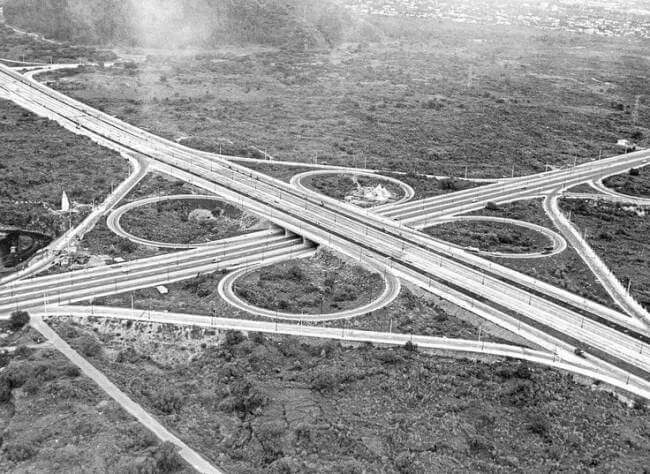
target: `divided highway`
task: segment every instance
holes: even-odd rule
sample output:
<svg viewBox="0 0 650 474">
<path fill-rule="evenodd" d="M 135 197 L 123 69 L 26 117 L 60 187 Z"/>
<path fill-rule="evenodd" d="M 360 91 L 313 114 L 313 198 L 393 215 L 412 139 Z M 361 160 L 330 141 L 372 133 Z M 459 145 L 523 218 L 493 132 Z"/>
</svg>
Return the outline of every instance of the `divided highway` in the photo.
<svg viewBox="0 0 650 474">
<path fill-rule="evenodd" d="M 209 160 L 189 149 L 147 133 L 22 77 L 6 68 L 0 68 L 0 85 L 7 95 L 29 109 L 43 113 L 80 133 L 93 135 L 117 147 L 123 147 L 147 156 L 154 167 L 236 202 L 287 229 L 313 241 L 333 248 L 360 260 L 374 259 L 402 278 L 449 299 L 482 315 L 487 313 L 507 326 L 509 317 L 518 320 L 523 334 L 532 336 L 540 327 L 550 329 L 541 342 L 543 346 L 551 350 L 561 347 L 570 357 L 567 341 L 573 341 L 599 357 L 605 357 L 620 367 L 610 369 L 618 376 L 629 377 L 631 371 L 647 379 L 650 372 L 650 346 L 645 342 L 595 321 L 587 320 L 579 313 L 519 286 L 489 275 L 466 261 L 470 259 L 465 251 L 451 259 L 440 243 L 415 230 L 403 226 L 390 219 L 323 197 L 318 197 L 297 190 L 285 183 L 244 167 L 216 159 Z M 605 167 L 609 173 L 639 165 L 650 158 L 647 152 L 608 159 L 569 170 L 555 171 L 528 178 L 471 190 L 475 195 L 454 196 L 440 211 L 456 213 L 483 207 L 488 200 L 503 202 L 536 195 L 559 183 L 576 183 L 598 176 Z M 418 210 L 411 210 L 407 222 L 417 220 L 422 213 Z M 69 291 L 74 294 L 74 284 Z"/>
<path fill-rule="evenodd" d="M 192 250 L 172 253 L 124 263 L 34 278 L 11 283 L 0 287 L 0 314 L 16 310 L 82 301 L 108 295 L 166 284 L 191 278 L 204 274 L 236 268 L 242 265 L 269 264 L 280 261 L 310 255 L 314 252 L 313 246 L 297 236 L 285 236 L 283 231 L 277 229 L 272 231 L 264 231 L 238 239 L 230 240 L 220 245 L 217 241 L 213 246 Z"/>
</svg>

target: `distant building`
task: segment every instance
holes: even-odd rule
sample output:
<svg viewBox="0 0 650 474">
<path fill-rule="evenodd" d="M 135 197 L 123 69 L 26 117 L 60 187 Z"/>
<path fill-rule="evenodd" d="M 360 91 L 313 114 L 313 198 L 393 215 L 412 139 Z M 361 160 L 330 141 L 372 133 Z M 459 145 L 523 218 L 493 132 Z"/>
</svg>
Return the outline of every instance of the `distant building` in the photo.
<svg viewBox="0 0 650 474">
<path fill-rule="evenodd" d="M 619 139 L 617 142 L 617 146 L 624 148 L 625 148 L 626 152 L 632 151 L 636 150 L 636 144 L 632 143 L 627 139 Z"/>
</svg>

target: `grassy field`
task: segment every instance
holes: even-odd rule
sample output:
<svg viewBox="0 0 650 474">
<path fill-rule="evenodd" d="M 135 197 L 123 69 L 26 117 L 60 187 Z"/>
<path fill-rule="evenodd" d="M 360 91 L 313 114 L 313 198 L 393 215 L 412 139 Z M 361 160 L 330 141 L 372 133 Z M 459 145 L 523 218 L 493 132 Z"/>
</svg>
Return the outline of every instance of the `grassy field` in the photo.
<svg viewBox="0 0 650 474">
<path fill-rule="evenodd" d="M 97 333 L 88 328 L 59 322 L 55 328 L 66 337 L 70 332 L 100 339 L 104 352 L 89 356 L 94 364 L 194 448 L 229 472 L 439 472 L 470 472 L 520 469 L 525 472 L 559 470 L 641 471 L 646 464 L 649 445 L 647 434 L 647 410 L 640 402 L 630 409 L 607 394 L 576 383 L 568 374 L 510 361 L 485 362 L 423 355 L 412 348 L 341 347 L 335 342 L 266 337 L 254 333 L 247 338 L 233 331 L 219 337 L 223 342 L 215 345 L 215 333 L 198 330 L 191 331 L 146 324 L 92 323 Z"/>
<path fill-rule="evenodd" d="M 303 52 L 268 50 L 225 49 L 205 54 L 149 58 L 139 66 L 103 69 L 57 81 L 56 87 L 124 119 L 174 139 L 188 137 L 202 148 L 236 154 L 263 155 L 254 146 L 279 159 L 347 165 L 460 176 L 502 176 L 516 174 L 544 171 L 546 164 L 562 166 L 616 153 L 616 139 L 640 134 L 639 144 L 646 144 L 649 133 L 644 126 L 649 119 L 646 43 L 523 28 L 439 23 L 405 19 L 374 19 L 382 40 L 342 45 L 333 49 Z"/>
<path fill-rule="evenodd" d="M 103 393 L 92 381 L 84 376 L 59 353 L 47 347 L 31 349 L 22 344 L 13 354 L 0 353 L 0 428 L 2 434 L 2 447 L 0 453 L 0 471 L 5 472 L 25 473 L 33 472 L 67 473 L 76 472 L 193 472 L 180 461 L 172 448 L 163 444 Z M 101 350 L 101 346 L 93 345 L 93 340 L 85 336 L 75 340 L 87 351 Z M 26 328 L 19 331 L 23 336 L 13 334 L 11 338 L 34 344 L 33 334 L 27 337 L 31 330 Z"/>
<path fill-rule="evenodd" d="M 604 185 L 616 191 L 628 195 L 650 198 L 650 169 L 646 168 L 637 169 L 630 173 L 612 176 L 602 181 Z"/>
<path fill-rule="evenodd" d="M 572 220 L 595 251 L 614 273 L 624 286 L 629 286 L 632 295 L 646 308 L 650 310 L 650 274 L 648 270 L 650 266 L 650 244 L 647 237 L 650 231 L 650 221 L 646 211 L 610 203 L 570 200 L 562 200 L 561 207 L 567 215 L 570 211 Z"/>
<path fill-rule="evenodd" d="M 0 225 L 11 225 L 52 235 L 58 235 L 68 228 L 69 223 L 75 224 L 89 211 L 89 207 L 80 208 L 68 218 L 52 211 L 60 208 L 62 191 L 66 192 L 70 200 L 87 205 L 100 202 L 129 174 L 129 165 L 120 155 L 97 145 L 87 138 L 72 134 L 55 123 L 26 111 L 8 101 L 0 100 L 0 139 L 4 145 L 0 149 Z"/>
<path fill-rule="evenodd" d="M 442 224 L 427 228 L 425 232 L 433 237 L 466 247 L 474 247 L 484 251 L 514 253 L 542 252 L 551 243 L 547 237 L 531 229 L 497 222 L 464 222 L 460 221 Z"/>
</svg>

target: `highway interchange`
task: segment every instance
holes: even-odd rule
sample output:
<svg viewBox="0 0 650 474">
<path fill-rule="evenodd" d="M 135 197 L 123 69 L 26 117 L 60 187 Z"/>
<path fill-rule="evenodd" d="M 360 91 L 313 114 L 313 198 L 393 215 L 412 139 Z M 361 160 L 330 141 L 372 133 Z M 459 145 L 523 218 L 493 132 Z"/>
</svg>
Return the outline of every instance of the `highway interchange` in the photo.
<svg viewBox="0 0 650 474">
<path fill-rule="evenodd" d="M 51 118 L 74 133 L 83 134 L 129 158 L 134 172 L 82 225 L 57 241 L 55 246 L 35 260 L 27 270 L 0 282 L 0 314 L 6 316 L 18 308 L 46 314 L 87 314 L 88 307 L 74 310 L 62 305 L 196 277 L 213 271 L 249 271 L 251 266 L 311 255 L 316 245 L 327 247 L 390 275 L 397 283 L 386 285 L 387 301 L 399 291 L 399 279 L 420 287 L 529 340 L 540 349 L 530 354 L 515 346 L 493 348 L 498 354 L 531 360 L 596 378 L 650 400 L 650 338 L 648 313 L 626 291 L 557 208 L 557 200 L 566 190 L 583 183 L 598 183 L 605 177 L 649 164 L 650 151 L 640 151 L 530 176 L 503 180 L 450 194 L 365 210 L 324 196 L 307 188 L 286 183 L 240 165 L 224 156 L 198 152 L 144 131 L 50 89 L 8 67 L 0 66 L 0 95 L 37 114 Z M 149 171 L 160 171 L 190 183 L 265 218 L 276 226 L 269 230 L 166 255 L 58 275 L 37 277 L 73 238 L 79 238 L 112 210 Z M 487 260 L 482 256 L 427 236 L 420 229 L 484 208 L 488 202 L 499 204 L 534 198 L 545 198 L 545 208 L 563 237 L 557 236 L 556 249 L 565 239 L 575 248 L 620 307 L 620 312 Z M 284 324 L 279 332 L 277 322 L 231 320 L 219 322 L 219 327 L 236 328 L 239 324 L 254 330 L 292 334 L 302 326 Z M 175 315 L 167 321 L 176 324 L 214 325 L 217 321 L 189 315 Z M 474 341 L 447 342 L 447 348 L 467 353 L 487 351 L 484 343 L 479 351 Z M 387 334 L 372 336 L 375 342 L 403 344 L 407 335 Z M 318 337 L 335 337 L 331 329 L 312 327 L 300 334 Z M 133 311 L 97 309 L 113 317 L 134 318 Z M 413 335 L 418 344 L 435 346 L 436 341 L 427 341 Z M 348 331 L 347 338 L 362 337 Z M 159 322 L 166 318 L 157 313 Z"/>
</svg>

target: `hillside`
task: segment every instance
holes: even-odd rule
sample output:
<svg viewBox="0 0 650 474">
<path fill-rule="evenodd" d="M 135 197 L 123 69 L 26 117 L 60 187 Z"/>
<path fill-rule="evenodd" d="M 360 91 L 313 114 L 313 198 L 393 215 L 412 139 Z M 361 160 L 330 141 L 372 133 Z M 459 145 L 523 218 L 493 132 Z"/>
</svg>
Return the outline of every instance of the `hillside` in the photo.
<svg viewBox="0 0 650 474">
<path fill-rule="evenodd" d="M 10 24 L 57 40 L 89 44 L 114 44 L 174 49 L 192 46 L 207 47 L 228 44 L 260 44 L 301 49 L 328 46 L 341 40 L 353 29 L 350 17 L 328 0 L 191 0 L 7 0 L 4 9 L 5 17 Z"/>
</svg>

